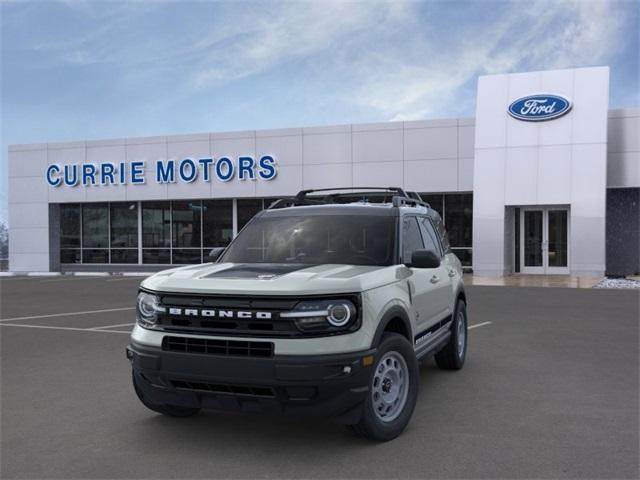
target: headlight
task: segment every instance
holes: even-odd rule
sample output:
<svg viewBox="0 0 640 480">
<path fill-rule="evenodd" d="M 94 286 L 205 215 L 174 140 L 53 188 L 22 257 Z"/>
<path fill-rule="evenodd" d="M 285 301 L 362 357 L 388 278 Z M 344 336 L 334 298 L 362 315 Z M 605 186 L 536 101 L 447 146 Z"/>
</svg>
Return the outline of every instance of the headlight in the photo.
<svg viewBox="0 0 640 480">
<path fill-rule="evenodd" d="M 293 319 L 298 329 L 306 333 L 329 333 L 353 329 L 357 328 L 357 323 L 358 319 L 356 306 L 351 300 L 345 299 L 327 299 L 321 300 L 303 301 L 297 304 L 295 308 L 289 312 L 282 313 L 280 318 L 289 318 Z"/>
<path fill-rule="evenodd" d="M 137 320 L 140 325 L 147 328 L 152 327 L 155 325 L 158 319 L 158 313 L 164 312 L 165 308 L 161 306 L 159 298 L 155 295 L 144 292 L 139 292 L 137 299 Z"/>
</svg>

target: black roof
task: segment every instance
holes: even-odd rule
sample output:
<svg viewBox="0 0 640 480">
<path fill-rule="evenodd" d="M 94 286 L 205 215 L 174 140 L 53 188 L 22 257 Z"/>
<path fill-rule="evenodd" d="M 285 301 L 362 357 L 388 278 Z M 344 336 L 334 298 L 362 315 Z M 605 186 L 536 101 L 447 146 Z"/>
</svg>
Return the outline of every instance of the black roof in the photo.
<svg viewBox="0 0 640 480">
<path fill-rule="evenodd" d="M 292 197 L 285 197 L 274 202 L 268 207 L 271 209 L 315 205 L 332 205 L 338 203 L 351 203 L 355 201 L 373 199 L 390 198 L 393 207 L 408 206 L 424 206 L 429 208 L 428 204 L 422 200 L 419 194 L 415 192 L 405 192 L 401 187 L 338 187 L 334 188 L 329 188 L 306 190 L 302 190 Z"/>
<path fill-rule="evenodd" d="M 274 201 L 263 213 L 272 216 L 331 215 L 354 215 L 399 216 L 401 207 L 414 208 L 425 208 L 427 213 L 433 216 L 440 216 L 415 192 L 405 192 L 401 187 L 346 187 L 339 188 L 308 190 L 300 191 L 297 195 Z M 370 204 L 369 199 L 375 200 Z M 379 203 L 381 199 L 385 203 Z"/>
<path fill-rule="evenodd" d="M 305 216 L 328 215 L 359 215 L 382 216 L 396 216 L 400 213 L 397 208 L 393 208 L 388 204 L 348 203 L 350 204 L 336 204 L 302 205 L 285 207 L 271 208 L 265 210 L 261 213 L 273 217 L 289 216 Z"/>
</svg>

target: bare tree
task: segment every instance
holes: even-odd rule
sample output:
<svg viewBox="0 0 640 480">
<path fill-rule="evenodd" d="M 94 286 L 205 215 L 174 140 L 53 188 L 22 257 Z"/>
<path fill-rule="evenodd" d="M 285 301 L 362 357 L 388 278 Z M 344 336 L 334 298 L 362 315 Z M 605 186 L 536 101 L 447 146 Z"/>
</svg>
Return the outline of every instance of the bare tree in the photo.
<svg viewBox="0 0 640 480">
<path fill-rule="evenodd" d="M 8 242 L 9 234 L 8 227 L 5 222 L 0 221 L 0 260 L 8 259 L 8 254 L 9 240 Z"/>
</svg>

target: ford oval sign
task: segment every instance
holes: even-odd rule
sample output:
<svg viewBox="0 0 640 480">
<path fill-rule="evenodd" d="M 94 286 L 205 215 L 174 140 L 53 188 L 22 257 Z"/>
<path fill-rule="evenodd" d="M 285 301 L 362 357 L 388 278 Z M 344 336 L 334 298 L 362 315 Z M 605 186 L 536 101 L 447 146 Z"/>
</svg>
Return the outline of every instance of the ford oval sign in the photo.
<svg viewBox="0 0 640 480">
<path fill-rule="evenodd" d="M 508 110 L 510 115 L 517 119 L 525 121 L 542 121 L 554 119 L 562 116 L 570 111 L 572 104 L 570 100 L 562 96 L 550 94 L 537 94 L 523 97 L 516 100 L 510 105 Z"/>
</svg>

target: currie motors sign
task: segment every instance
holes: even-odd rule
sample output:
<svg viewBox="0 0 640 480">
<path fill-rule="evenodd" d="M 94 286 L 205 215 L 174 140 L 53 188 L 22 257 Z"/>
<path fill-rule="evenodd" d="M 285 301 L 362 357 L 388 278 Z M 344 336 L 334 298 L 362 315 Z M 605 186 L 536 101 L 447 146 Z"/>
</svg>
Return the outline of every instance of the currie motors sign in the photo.
<svg viewBox="0 0 640 480">
<path fill-rule="evenodd" d="M 542 121 L 554 119 L 563 116 L 571 110 L 572 104 L 570 100 L 560 95 L 548 94 L 536 94 L 526 96 L 518 99 L 509 105 L 508 111 L 511 116 L 519 120 L 528 121 Z"/>
<path fill-rule="evenodd" d="M 275 157 L 271 155 L 264 155 L 257 159 L 251 156 L 241 156 L 236 159 L 229 157 L 192 159 L 187 157 L 179 161 L 171 159 L 167 160 L 160 159 L 148 166 L 146 161 L 87 163 L 61 165 L 57 164 L 51 164 L 47 166 L 45 174 L 47 183 L 52 187 L 68 186 L 73 187 L 79 185 L 85 186 L 132 185 L 138 185 L 145 184 L 149 176 L 157 183 L 192 183 L 198 180 L 205 182 L 211 182 L 213 178 L 221 182 L 228 182 L 234 179 L 243 180 L 262 180 L 269 181 L 275 178 L 277 174 Z"/>
</svg>

